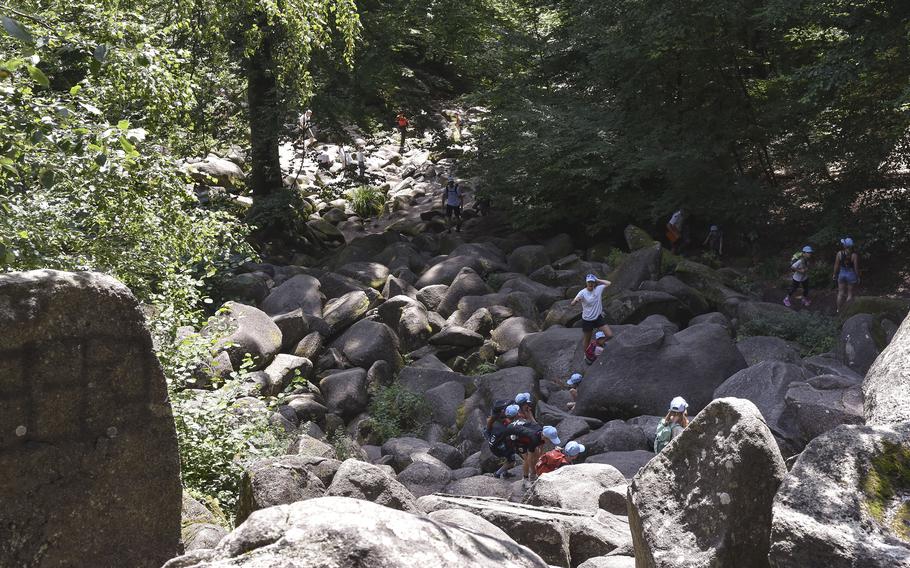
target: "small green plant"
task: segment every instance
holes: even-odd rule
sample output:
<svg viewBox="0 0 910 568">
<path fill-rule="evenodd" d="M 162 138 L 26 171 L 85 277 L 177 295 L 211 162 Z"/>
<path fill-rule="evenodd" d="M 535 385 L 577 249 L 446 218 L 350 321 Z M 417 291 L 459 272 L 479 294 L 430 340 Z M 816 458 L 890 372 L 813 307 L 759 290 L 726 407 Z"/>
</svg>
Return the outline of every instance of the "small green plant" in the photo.
<svg viewBox="0 0 910 568">
<path fill-rule="evenodd" d="M 371 217 L 381 214 L 385 202 L 385 198 L 383 194 L 378 188 L 370 186 L 364 185 L 353 189 L 350 193 L 350 199 L 352 208 L 358 216 L 365 219 Z"/>
<path fill-rule="evenodd" d="M 474 376 L 483 375 L 493 373 L 499 370 L 494 364 L 487 362 L 483 362 L 472 369 L 468 374 Z"/>
<path fill-rule="evenodd" d="M 815 313 L 792 312 L 786 315 L 778 315 L 753 319 L 745 323 L 738 331 L 741 336 L 773 336 L 798 343 L 801 347 L 801 355 L 809 356 L 830 351 L 834 347 L 835 339 L 838 329 L 835 319 Z"/>
<path fill-rule="evenodd" d="M 337 428 L 327 437 L 327 441 L 333 448 L 338 460 L 343 461 L 352 458 L 359 459 L 358 451 L 357 453 L 354 442 L 341 428 Z"/>
<path fill-rule="evenodd" d="M 871 460 L 871 467 L 864 480 L 862 486 L 865 497 L 865 504 L 869 512 L 878 523 L 886 526 L 902 540 L 910 542 L 910 504 L 905 499 L 910 492 L 910 450 L 904 446 L 886 441 L 882 446 L 881 452 Z"/>
<path fill-rule="evenodd" d="M 625 259 L 629 255 L 625 253 L 618 248 L 612 248 L 608 254 L 605 259 L 605 263 L 608 264 L 611 269 L 615 269 L 620 266 Z"/>
<path fill-rule="evenodd" d="M 419 434 L 429 419 L 430 409 L 425 399 L 420 395 L 406 389 L 396 382 L 389 386 L 385 387 L 380 386 L 374 391 L 369 409 L 374 433 L 381 442 L 407 433 Z"/>
</svg>

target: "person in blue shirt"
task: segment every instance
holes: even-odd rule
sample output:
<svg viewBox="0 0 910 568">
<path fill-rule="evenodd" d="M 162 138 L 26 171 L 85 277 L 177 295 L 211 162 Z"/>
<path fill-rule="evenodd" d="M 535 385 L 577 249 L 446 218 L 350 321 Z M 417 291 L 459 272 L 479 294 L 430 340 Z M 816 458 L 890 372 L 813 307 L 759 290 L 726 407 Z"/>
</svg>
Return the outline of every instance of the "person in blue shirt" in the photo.
<svg viewBox="0 0 910 568">
<path fill-rule="evenodd" d="M 445 215 L 447 220 L 448 232 L 451 232 L 451 226 L 452 218 L 454 215 L 456 226 L 456 232 L 460 232 L 462 220 L 461 217 L 463 202 L 463 195 L 459 184 L 457 184 L 454 177 L 450 176 L 446 185 L 443 189 L 442 203 L 445 209 Z"/>
</svg>

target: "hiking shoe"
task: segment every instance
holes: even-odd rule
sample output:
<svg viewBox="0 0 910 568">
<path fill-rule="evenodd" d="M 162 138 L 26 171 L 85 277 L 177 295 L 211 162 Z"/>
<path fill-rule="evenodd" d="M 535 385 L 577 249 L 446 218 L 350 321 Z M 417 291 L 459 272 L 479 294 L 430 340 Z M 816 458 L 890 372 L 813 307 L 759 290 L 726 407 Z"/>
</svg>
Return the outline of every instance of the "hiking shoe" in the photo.
<svg viewBox="0 0 910 568">
<path fill-rule="evenodd" d="M 508 473 L 509 472 L 494 472 L 493 475 L 493 477 L 499 479 L 503 479 Z"/>
<path fill-rule="evenodd" d="M 807 307 L 811 305 L 811 300 L 806 298 L 803 298 L 802 301 L 802 305 Z"/>
<path fill-rule="evenodd" d="M 787 307 L 791 307 L 791 301 L 789 297 L 790 296 L 783 298 L 783 304 Z"/>
</svg>

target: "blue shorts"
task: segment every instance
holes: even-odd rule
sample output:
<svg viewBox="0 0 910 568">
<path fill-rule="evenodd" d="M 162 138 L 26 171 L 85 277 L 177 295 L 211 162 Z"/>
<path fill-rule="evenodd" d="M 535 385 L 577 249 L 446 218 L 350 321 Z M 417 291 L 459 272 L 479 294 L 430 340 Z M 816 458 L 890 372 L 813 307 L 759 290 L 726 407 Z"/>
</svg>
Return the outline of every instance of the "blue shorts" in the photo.
<svg viewBox="0 0 910 568">
<path fill-rule="evenodd" d="M 849 284 L 856 284 L 858 281 L 858 276 L 854 270 L 850 269 L 845 269 L 841 268 L 839 272 L 837 280 L 839 283 L 842 282 Z"/>
</svg>

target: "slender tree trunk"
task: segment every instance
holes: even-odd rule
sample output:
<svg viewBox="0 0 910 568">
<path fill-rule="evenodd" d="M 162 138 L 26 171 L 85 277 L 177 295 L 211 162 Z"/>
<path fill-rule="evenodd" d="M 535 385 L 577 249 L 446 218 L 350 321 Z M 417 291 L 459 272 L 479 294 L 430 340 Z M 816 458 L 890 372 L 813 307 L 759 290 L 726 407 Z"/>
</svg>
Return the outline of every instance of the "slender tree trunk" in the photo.
<svg viewBox="0 0 910 568">
<path fill-rule="evenodd" d="M 247 59 L 247 94 L 250 129 L 251 159 L 251 168 L 249 182 L 254 198 L 268 195 L 282 188 L 282 175 L 279 158 L 279 144 L 280 122 L 277 87 L 271 43 L 268 26 L 263 24 L 264 37 L 258 50 Z"/>
</svg>

